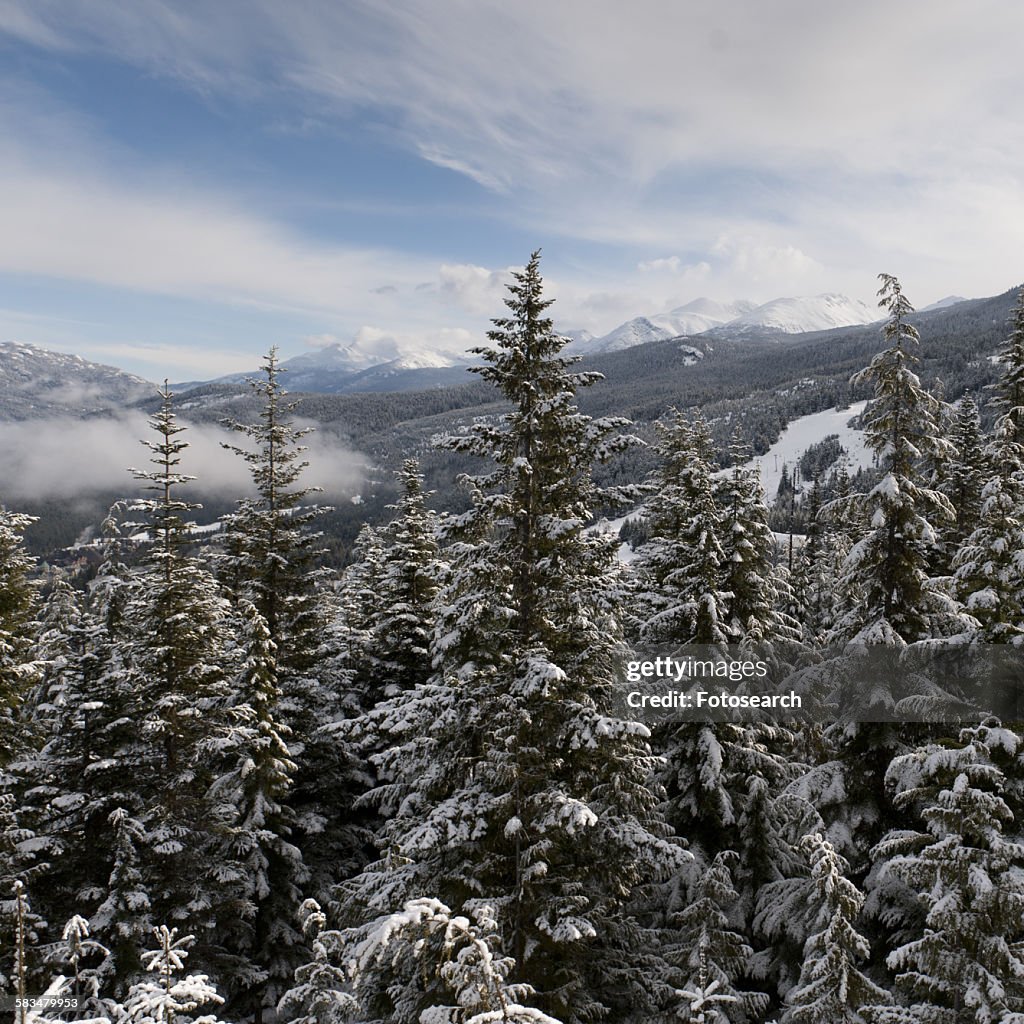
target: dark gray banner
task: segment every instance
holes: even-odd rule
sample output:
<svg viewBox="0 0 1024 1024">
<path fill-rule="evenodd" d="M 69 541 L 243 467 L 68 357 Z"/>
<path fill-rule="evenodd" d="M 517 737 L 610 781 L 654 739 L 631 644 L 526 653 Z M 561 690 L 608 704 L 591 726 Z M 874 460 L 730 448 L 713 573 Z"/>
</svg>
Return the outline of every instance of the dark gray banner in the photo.
<svg viewBox="0 0 1024 1024">
<path fill-rule="evenodd" d="M 819 650 L 792 645 L 650 647 L 634 651 L 620 667 L 616 688 L 616 714 L 648 724 L 686 721 L 894 722 L 966 724 L 994 716 L 1006 722 L 1024 720 L 1024 649 L 991 645 L 956 645 L 931 642 L 903 647 L 857 646 Z"/>
</svg>

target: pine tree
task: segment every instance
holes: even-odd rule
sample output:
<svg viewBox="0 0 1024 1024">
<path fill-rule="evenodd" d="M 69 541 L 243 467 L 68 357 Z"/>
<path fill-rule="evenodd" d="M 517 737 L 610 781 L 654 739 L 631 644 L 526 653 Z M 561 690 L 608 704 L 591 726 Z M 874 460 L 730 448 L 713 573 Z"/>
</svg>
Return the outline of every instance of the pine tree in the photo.
<svg viewBox="0 0 1024 1024">
<path fill-rule="evenodd" d="M 15 752 L 24 749 L 27 732 L 19 722 L 19 710 L 35 677 L 35 668 L 29 656 L 35 634 L 36 588 L 31 579 L 33 560 L 24 549 L 24 531 L 35 521 L 33 517 L 9 511 L 0 503 L 0 769 L 4 766 Z"/>
<path fill-rule="evenodd" d="M 880 306 L 890 313 L 883 332 L 890 346 L 874 357 L 869 366 L 853 376 L 850 383 L 874 385 L 874 400 L 864 416 L 867 442 L 876 454 L 883 477 L 866 496 L 852 495 L 845 503 L 856 505 L 868 524 L 867 533 L 855 544 L 846 561 L 841 587 L 851 596 L 850 608 L 833 632 L 835 640 L 901 645 L 962 628 L 947 600 L 930 586 L 928 569 L 931 547 L 936 543 L 937 529 L 952 521 L 954 511 L 946 497 L 923 483 L 922 460 L 949 450 L 950 444 L 938 435 L 938 401 L 922 388 L 913 367 L 918 361 L 919 333 L 906 319 L 914 311 L 894 276 L 881 273 Z"/>
<path fill-rule="evenodd" d="M 302 928 L 311 948 L 313 959 L 295 970 L 295 984 L 282 996 L 278 1008 L 279 1018 L 291 1024 L 346 1024 L 357 1007 L 355 998 L 348 992 L 348 976 L 344 969 L 333 962 L 328 944 L 338 933 L 326 931 L 327 919 L 316 900 L 303 901 L 301 908 Z"/>
<path fill-rule="evenodd" d="M 192 935 L 179 936 L 177 929 L 161 926 L 152 930 L 158 947 L 143 954 L 145 968 L 151 977 L 132 986 L 124 1002 L 124 1014 L 135 1024 L 208 1024 L 218 1024 L 216 1016 L 208 1012 L 195 1019 L 192 1012 L 201 1007 L 225 1002 L 204 974 L 190 975 L 179 977 L 194 939 Z"/>
<path fill-rule="evenodd" d="M 862 1008 L 868 1005 L 882 1005 L 890 1001 L 888 992 L 878 986 L 857 968 L 857 963 L 866 959 L 870 952 L 867 940 L 856 931 L 855 923 L 865 900 L 855 885 L 844 877 L 845 861 L 821 834 L 807 835 L 802 845 L 810 860 L 817 912 L 815 931 L 808 939 L 804 948 L 805 961 L 797 985 L 787 995 L 787 1009 L 780 1024 L 863 1024 Z"/>
<path fill-rule="evenodd" d="M 645 1001 L 631 962 L 628 896 L 635 887 L 681 859 L 681 851 L 663 838 L 654 795 L 645 783 L 652 765 L 643 726 L 615 718 L 611 695 L 615 660 L 621 650 L 614 541 L 584 531 L 601 496 L 591 477 L 592 464 L 631 443 L 615 433 L 620 421 L 593 421 L 577 411 L 574 392 L 594 375 L 571 373 L 542 298 L 538 253 L 510 286 L 509 316 L 495 320 L 480 372 L 512 406 L 500 423 L 478 423 L 470 436 L 449 439 L 447 447 L 489 458 L 492 472 L 468 480 L 473 507 L 452 525 L 459 536 L 448 548 L 452 576 L 440 595 L 435 660 L 439 670 L 430 681 L 379 706 L 370 716 L 392 745 L 378 758 L 382 775 L 392 780 L 380 797 L 396 810 L 381 835 L 385 858 L 352 886 L 351 899 L 385 913 L 426 892 L 453 906 L 492 906 L 500 924 L 502 951 L 516 962 L 512 980 L 532 986 L 541 1009 L 572 1024 L 603 1013 L 616 1001 Z M 442 995 L 430 985 L 419 996 L 391 994 L 405 1009 L 392 1020 L 405 1022 Z"/>
<path fill-rule="evenodd" d="M 406 460 L 399 475 L 402 491 L 400 498 L 392 508 L 396 514 L 384 532 L 385 559 L 377 584 L 378 604 L 371 627 L 374 647 L 384 655 L 378 667 L 384 696 L 392 696 L 426 681 L 432 672 L 429 649 L 434 634 L 434 616 L 432 605 L 437 593 L 441 571 L 436 537 L 438 526 L 436 515 L 427 509 L 422 477 L 416 460 Z"/>
<path fill-rule="evenodd" d="M 166 385 L 159 392 L 161 404 L 149 423 L 159 440 L 141 442 L 152 454 L 153 469 L 132 471 L 156 497 L 138 499 L 130 508 L 143 516 L 150 545 L 136 592 L 125 613 L 132 640 L 133 712 L 147 742 L 142 776 L 134 782 L 147 804 L 140 817 L 148 832 L 148 845 L 154 856 L 148 880 L 155 913 L 167 920 L 182 921 L 212 940 L 217 905 L 231 897 L 221 889 L 204 856 L 212 815 L 207 793 L 212 777 L 202 749 L 224 727 L 217 710 L 227 696 L 227 648 L 224 627 L 227 608 L 210 573 L 187 552 L 191 523 L 182 518 L 198 506 L 178 499 L 176 490 L 194 478 L 180 472 L 181 453 L 188 447 L 173 411 L 172 394 Z"/>
<path fill-rule="evenodd" d="M 1011 444 L 1024 446 L 1024 286 L 1018 293 L 1017 302 L 1011 314 L 1010 321 L 1011 330 L 1000 356 L 1001 373 L 999 382 L 995 386 L 995 406 L 1002 422 L 1000 431 Z M 1007 467 L 1016 472 L 1016 467 L 1008 467 L 1001 463 L 995 464 L 1005 476 Z"/>
<path fill-rule="evenodd" d="M 712 468 L 713 451 L 707 425 L 701 418 L 691 423 L 676 409 L 667 425 L 658 422 L 659 440 L 656 451 L 661 461 L 650 482 L 652 493 L 647 503 L 648 542 L 642 547 L 636 567 L 644 588 L 640 596 L 640 638 L 649 643 L 719 645 L 734 639 L 728 628 L 728 605 L 734 595 L 725 587 L 726 555 L 722 545 L 723 516 L 716 502 Z"/>
<path fill-rule="evenodd" d="M 893 761 L 887 781 L 896 787 L 896 807 L 907 811 L 919 807 L 927 832 L 904 830 L 890 832 L 874 853 L 885 865 L 883 870 L 914 888 L 926 907 L 924 934 L 893 951 L 887 959 L 900 987 L 922 1000 L 896 1019 L 931 1024 L 959 1024 L 965 1022 L 1010 1024 L 1024 1019 L 1024 845 L 1007 840 L 1002 831 L 1012 816 L 1000 794 L 1004 777 L 992 761 L 980 730 L 965 729 L 957 746 L 928 745 Z"/>
<path fill-rule="evenodd" d="M 978 407 L 968 392 L 961 400 L 955 412 L 950 437 L 954 451 L 947 465 L 939 487 L 949 500 L 955 515 L 954 525 L 941 538 L 946 551 L 945 564 L 949 565 L 955 552 L 966 540 L 977 526 L 981 513 L 983 486 L 992 473 L 982 434 Z"/>
<path fill-rule="evenodd" d="M 274 1006 L 291 980 L 303 943 L 291 922 L 293 909 L 300 899 L 299 887 L 307 875 L 300 852 L 291 841 L 295 816 L 284 800 L 293 784 L 296 769 L 287 745 L 289 730 L 274 718 L 281 693 L 277 684 L 275 649 L 264 620 L 254 606 L 244 600 L 240 605 L 240 646 L 244 659 L 233 687 L 240 700 L 229 709 L 230 725 L 223 737 L 211 744 L 213 757 L 228 768 L 209 789 L 224 834 L 215 851 L 224 872 L 235 866 L 241 911 L 220 926 L 232 934 L 231 948 L 247 962 L 232 983 L 244 993 L 244 999 L 257 1022 L 261 1020 L 265 1006 Z"/>
<path fill-rule="evenodd" d="M 276 347 L 264 358 L 262 378 L 247 381 L 261 407 L 257 424 L 229 421 L 225 424 L 248 439 L 252 447 L 225 445 L 248 464 L 257 495 L 239 503 L 236 511 L 225 518 L 224 549 L 218 561 L 218 574 L 236 603 L 248 599 L 264 619 L 276 652 L 276 671 L 280 697 L 274 710 L 275 721 L 290 729 L 289 753 L 297 768 L 286 803 L 294 817 L 294 841 L 310 874 L 310 891 L 326 900 L 333 882 L 359 869 L 365 837 L 362 823 L 352 817 L 352 803 L 365 787 L 365 776 L 348 744 L 326 730 L 332 722 L 349 717 L 354 711 L 346 696 L 347 681 L 339 670 L 338 652 L 332 648 L 328 605 L 316 586 L 321 574 L 314 566 L 320 536 L 311 527 L 324 509 L 306 502 L 320 489 L 300 483 L 308 462 L 302 457 L 307 447 L 301 443 L 311 428 L 296 428 L 292 416 L 295 408 L 280 380 L 285 371 L 278 363 Z"/>
<path fill-rule="evenodd" d="M 322 510 L 303 503 L 320 488 L 299 485 L 308 462 L 301 457 L 307 449 L 300 442 L 313 428 L 296 428 L 291 417 L 296 403 L 287 401 L 280 377 L 285 372 L 278 362 L 276 348 L 271 348 L 261 366 L 266 379 L 249 378 L 248 384 L 261 405 L 258 424 L 228 420 L 225 425 L 248 438 L 253 447 L 224 445 L 249 465 L 257 497 L 239 502 L 238 510 L 224 519 L 225 552 L 219 560 L 219 573 L 230 593 L 250 600 L 265 620 L 283 671 L 304 674 L 315 658 L 323 612 L 316 598 L 313 561 L 318 536 L 309 529 Z"/>
<path fill-rule="evenodd" d="M 718 498 L 722 514 L 722 544 L 725 557 L 723 589 L 731 594 L 729 602 L 729 631 L 738 641 L 751 644 L 776 643 L 799 638 L 798 624 L 781 610 L 783 582 L 778 576 L 773 566 L 775 539 L 770 526 L 758 469 L 750 463 L 750 448 L 734 440 L 730 448 L 731 470 L 720 487 Z"/>
<path fill-rule="evenodd" d="M 768 999 L 763 994 L 744 991 L 739 988 L 739 979 L 748 972 L 753 951 L 735 927 L 733 916 L 740 897 L 734 888 L 730 865 L 736 863 L 737 855 L 731 851 L 722 851 L 702 873 L 690 904 L 671 921 L 675 932 L 672 943 L 664 950 L 664 956 L 678 971 L 679 986 L 677 996 L 681 1002 L 690 1004 L 689 1013 L 677 1012 L 680 1019 L 731 1022 L 744 1022 L 765 1009 Z M 698 992 L 702 997 L 715 992 L 719 1008 L 715 1015 L 700 1017 L 694 1005 Z"/>
<path fill-rule="evenodd" d="M 110 954 L 100 969 L 115 995 L 123 995 L 131 983 L 137 980 L 142 968 L 141 951 L 144 940 L 152 932 L 152 902 L 143 876 L 142 857 L 146 847 L 147 835 L 143 824 L 122 808 L 115 808 L 108 817 L 112 836 L 112 866 L 105 888 L 104 897 L 91 918 L 92 931 L 101 937 Z"/>
<path fill-rule="evenodd" d="M 979 625 L 973 636 L 980 642 L 1021 645 L 1024 641 L 1024 561 L 1019 554 L 1024 542 L 1024 363 L 1024 292 L 1022 288 L 1011 318 L 1011 332 L 1001 356 L 1001 377 L 994 387 L 995 397 L 993 404 L 998 412 L 994 435 L 986 450 L 987 461 L 994 471 L 981 489 L 979 516 L 953 561 L 956 592 Z"/>
</svg>

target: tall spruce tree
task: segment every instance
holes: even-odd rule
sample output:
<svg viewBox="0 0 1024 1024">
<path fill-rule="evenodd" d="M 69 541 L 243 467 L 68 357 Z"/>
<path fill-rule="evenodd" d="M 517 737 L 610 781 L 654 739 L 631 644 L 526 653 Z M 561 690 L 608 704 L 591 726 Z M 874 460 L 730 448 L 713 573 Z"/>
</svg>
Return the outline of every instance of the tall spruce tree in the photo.
<svg viewBox="0 0 1024 1024">
<path fill-rule="evenodd" d="M 890 1001 L 888 992 L 870 980 L 857 966 L 870 952 L 868 942 L 854 927 L 865 899 L 854 884 L 844 877 L 845 861 L 821 834 L 807 835 L 801 844 L 810 861 L 814 893 L 815 931 L 807 940 L 804 950 L 805 961 L 798 983 L 787 995 L 787 1009 L 780 1024 L 863 1024 L 862 1008 L 869 1005 L 884 1005 Z"/>
<path fill-rule="evenodd" d="M 720 645 L 735 639 L 728 627 L 728 606 L 733 596 L 726 586 L 726 555 L 722 545 L 723 515 L 716 501 L 716 489 L 712 474 L 713 447 L 707 425 L 701 417 L 691 421 L 674 409 L 668 423 L 658 423 L 659 439 L 655 449 L 660 461 L 649 482 L 652 493 L 647 503 L 648 541 L 642 546 L 636 567 L 640 582 L 638 619 L 640 640 L 650 643 Z"/>
<path fill-rule="evenodd" d="M 774 535 L 770 528 L 759 471 L 750 461 L 750 448 L 734 438 L 729 450 L 732 466 L 719 487 L 718 499 L 721 509 L 723 551 L 725 555 L 723 589 L 731 594 L 729 601 L 729 632 L 740 642 L 759 644 L 796 640 L 799 636 L 798 623 L 783 610 L 782 591 L 788 591 L 788 585 L 776 572 L 774 566 Z"/>
<path fill-rule="evenodd" d="M 219 883 L 216 866 L 207 862 L 213 811 L 207 795 L 213 770 L 204 754 L 205 744 L 224 729 L 219 709 L 228 695 L 228 653 L 224 628 L 227 606 L 211 573 L 189 552 L 191 523 L 185 517 L 198 506 L 178 498 L 178 488 L 195 478 L 180 472 L 181 454 L 188 446 L 173 410 L 172 393 L 166 384 L 159 392 L 161 405 L 149 422 L 158 440 L 141 442 L 151 453 L 152 469 L 132 471 L 154 497 L 137 499 L 130 509 L 141 517 L 150 544 L 135 593 L 125 612 L 132 639 L 129 668 L 133 683 L 131 711 L 147 742 L 136 786 L 146 803 L 140 819 L 148 831 L 148 847 L 153 857 L 146 874 L 157 919 L 184 922 L 197 933 L 203 957 L 216 944 L 217 907 L 233 898 Z"/>
<path fill-rule="evenodd" d="M 850 598 L 847 611 L 832 633 L 835 640 L 899 645 L 955 631 L 964 625 L 947 599 L 929 584 L 929 557 L 939 529 L 951 523 L 955 514 L 948 498 L 925 484 L 921 461 L 952 449 L 938 430 L 939 402 L 923 388 L 914 370 L 920 338 L 917 329 L 907 321 L 913 309 L 895 276 L 880 274 L 879 305 L 889 312 L 883 335 L 890 346 L 875 356 L 868 367 L 853 376 L 851 383 L 872 385 L 875 397 L 865 414 L 865 436 L 879 463 L 883 477 L 870 492 L 845 499 L 868 524 L 867 531 L 848 554 L 841 586 Z"/>
<path fill-rule="evenodd" d="M 1019 556 L 1024 543 L 1024 363 L 1024 292 L 1022 288 L 1010 319 L 1011 330 L 1000 359 L 1001 374 L 993 389 L 995 393 L 993 404 L 997 412 L 994 435 L 986 448 L 987 461 L 993 471 L 981 489 L 979 516 L 974 522 L 953 562 L 956 592 L 979 625 L 974 637 L 981 642 L 1024 644 L 1024 560 Z"/>
<path fill-rule="evenodd" d="M 666 839 L 647 780 L 652 764 L 643 726 L 617 718 L 612 689 L 615 661 L 621 652 L 615 541 L 585 532 L 597 502 L 606 500 L 592 480 L 591 466 L 631 443 L 617 432 L 621 420 L 591 420 L 576 409 L 575 392 L 596 376 L 569 372 L 572 360 L 559 354 L 567 341 L 553 332 L 536 252 L 509 288 L 508 316 L 495 320 L 479 371 L 512 407 L 501 420 L 476 424 L 471 435 L 447 439 L 447 447 L 489 459 L 491 472 L 468 480 L 473 507 L 452 523 L 451 578 L 441 592 L 434 654 L 439 670 L 429 681 L 378 706 L 371 718 L 393 744 L 378 758 L 383 775 L 393 780 L 383 794 L 396 811 L 380 838 L 385 858 L 350 888 L 350 900 L 389 914 L 413 897 L 431 895 L 457 908 L 489 905 L 497 912 L 502 952 L 516 960 L 511 982 L 532 985 L 539 1009 L 570 1024 L 629 1007 L 642 1009 L 648 996 L 633 967 L 633 927 L 627 905 L 633 888 L 682 860 L 682 851 Z M 410 974 L 392 978 L 391 994 L 381 993 L 383 1016 L 411 1024 L 425 1007 L 446 1005 L 444 992 Z"/>
<path fill-rule="evenodd" d="M 349 715 L 344 680 L 337 676 L 338 656 L 330 647 L 329 610 L 317 586 L 320 574 L 314 565 L 320 536 L 312 527 L 323 509 L 308 502 L 320 489 L 302 484 L 306 446 L 301 443 L 311 428 L 296 427 L 293 417 L 296 402 L 289 400 L 281 379 L 285 371 L 279 364 L 275 347 L 264 358 L 262 377 L 247 380 L 261 407 L 256 424 L 227 420 L 226 425 L 249 440 L 246 446 L 224 445 L 248 465 L 257 495 L 239 502 L 236 510 L 224 519 L 224 548 L 218 560 L 218 575 L 236 604 L 248 600 L 263 618 L 275 649 L 277 686 L 281 692 L 272 709 L 275 721 L 290 730 L 289 753 L 297 768 L 286 803 L 294 817 L 294 842 L 300 848 L 315 896 L 326 900 L 332 883 L 357 869 L 362 862 L 363 828 L 352 821 L 351 804 L 364 787 L 359 767 L 348 745 L 325 731 L 326 726 Z"/>
<path fill-rule="evenodd" d="M 33 517 L 10 511 L 0 503 L 0 770 L 13 754 L 25 746 L 26 731 L 19 722 L 19 710 L 34 679 L 35 669 L 29 655 L 35 635 L 36 588 L 30 577 L 34 561 L 24 548 L 24 531 L 35 521 Z"/>
<path fill-rule="evenodd" d="M 302 939 L 291 921 L 301 897 L 299 887 L 307 875 L 300 851 L 291 841 L 295 817 L 285 800 L 294 783 L 296 767 L 290 757 L 287 728 L 276 721 L 275 712 L 281 694 L 277 683 L 275 649 L 264 619 L 251 603 L 243 601 L 238 610 L 238 629 L 242 663 L 233 684 L 234 695 L 224 733 L 209 744 L 211 758 L 225 769 L 210 787 L 215 814 L 221 826 L 221 837 L 213 851 L 225 874 L 236 866 L 239 912 L 221 924 L 221 931 L 231 935 L 231 950 L 242 959 L 233 981 L 242 1009 L 260 1023 L 265 1007 L 273 1008 L 289 985 L 300 958 Z"/>
<path fill-rule="evenodd" d="M 888 780 L 896 789 L 896 805 L 903 810 L 918 809 L 927 831 L 898 830 L 889 834 L 874 853 L 888 872 L 918 892 L 926 910 L 923 934 L 900 946 L 887 959 L 900 989 L 919 1001 L 885 1019 L 930 1024 L 976 1024 L 1024 1022 L 1024 847 L 1003 835 L 1012 816 L 1001 794 L 1004 780 L 985 743 L 992 727 L 964 730 L 957 745 L 928 745 L 893 761 Z"/>
</svg>

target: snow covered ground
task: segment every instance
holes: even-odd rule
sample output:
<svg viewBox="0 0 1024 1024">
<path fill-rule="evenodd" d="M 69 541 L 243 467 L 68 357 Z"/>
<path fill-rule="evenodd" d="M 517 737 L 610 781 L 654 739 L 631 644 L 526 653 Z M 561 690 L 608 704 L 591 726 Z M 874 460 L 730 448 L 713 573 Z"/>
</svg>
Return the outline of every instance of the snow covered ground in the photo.
<svg viewBox="0 0 1024 1024">
<path fill-rule="evenodd" d="M 870 466 L 873 454 L 866 448 L 863 432 L 848 426 L 849 421 L 862 413 L 867 403 L 859 402 L 841 410 L 833 408 L 796 419 L 790 422 L 777 441 L 766 454 L 755 459 L 760 468 L 762 481 L 767 501 L 773 500 L 777 492 L 784 465 L 792 471 L 806 449 L 831 434 L 839 435 L 840 444 L 848 453 L 849 470 L 852 475 L 858 468 Z"/>
<path fill-rule="evenodd" d="M 785 428 L 779 439 L 766 454 L 753 460 L 759 465 L 767 502 L 774 499 L 782 476 L 783 466 L 788 466 L 791 472 L 806 449 L 831 434 L 838 434 L 841 446 L 847 451 L 848 469 L 852 475 L 858 468 L 870 466 L 873 454 L 867 449 L 863 432 L 848 425 L 849 421 L 862 413 L 867 403 L 859 402 L 841 410 L 833 408 L 795 419 Z M 639 508 L 613 520 L 600 520 L 591 529 L 602 533 L 617 534 L 625 522 L 642 514 Z M 622 543 L 618 555 L 622 561 L 631 562 L 636 556 L 628 544 Z M 776 534 L 776 542 L 788 544 L 788 535 Z"/>
</svg>

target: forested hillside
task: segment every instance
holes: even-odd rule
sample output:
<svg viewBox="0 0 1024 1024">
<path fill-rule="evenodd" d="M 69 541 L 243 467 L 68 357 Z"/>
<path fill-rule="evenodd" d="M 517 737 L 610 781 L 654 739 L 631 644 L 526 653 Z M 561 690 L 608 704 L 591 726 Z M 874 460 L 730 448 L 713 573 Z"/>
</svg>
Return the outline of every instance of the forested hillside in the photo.
<svg viewBox="0 0 1024 1024">
<path fill-rule="evenodd" d="M 0 506 L 0 994 L 52 998 L 19 1020 L 191 1021 L 583 1024 L 686 1021 L 725 1024 L 1012 1024 L 1024 1021 L 1024 735 L 1021 723 L 973 713 L 952 681 L 902 671 L 874 678 L 859 720 L 837 722 L 830 703 L 875 647 L 898 659 L 920 648 L 1024 647 L 1024 293 L 915 316 L 897 278 L 880 274 L 883 326 L 828 333 L 787 346 L 667 341 L 577 364 L 553 328 L 536 252 L 515 281 L 478 357 L 474 384 L 399 396 L 288 396 L 274 350 L 244 394 L 222 385 L 151 401 L 141 497 L 111 508 L 96 559 L 43 573 L 24 545 L 32 517 Z M 826 708 L 817 718 L 632 721 L 620 698 L 621 667 L 640 651 L 684 652 L 709 650 L 720 663 L 754 655 L 823 680 Z M 802 542 L 780 558 L 751 452 L 764 451 L 789 419 L 858 398 L 871 399 L 862 418 L 875 469 L 853 484 L 833 445 L 813 452 L 799 500 Z M 334 539 L 302 455 L 311 420 L 375 459 L 389 509 L 328 565 L 321 550 Z M 226 510 L 211 543 L 194 531 L 188 433 L 197 423 L 227 419 L 253 491 Z M 620 561 L 618 539 L 590 529 L 597 514 L 641 505 L 634 561 Z"/>
</svg>

